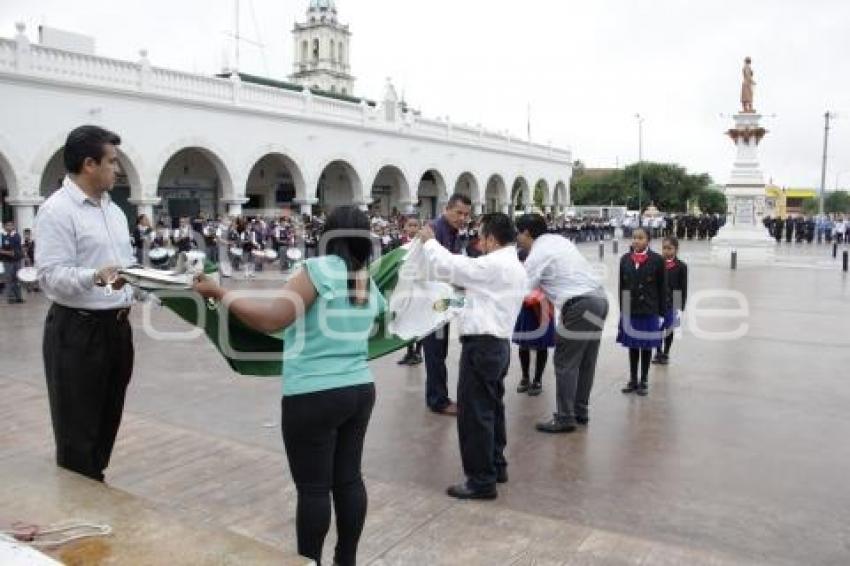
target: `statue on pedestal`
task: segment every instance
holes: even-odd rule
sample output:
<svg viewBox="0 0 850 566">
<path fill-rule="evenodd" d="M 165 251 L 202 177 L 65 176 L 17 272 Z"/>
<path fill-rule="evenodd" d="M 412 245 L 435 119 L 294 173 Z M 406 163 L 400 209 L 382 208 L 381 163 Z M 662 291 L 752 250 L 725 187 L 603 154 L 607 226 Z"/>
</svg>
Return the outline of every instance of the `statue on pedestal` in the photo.
<svg viewBox="0 0 850 566">
<path fill-rule="evenodd" d="M 742 110 L 743 113 L 754 113 L 755 111 L 753 107 L 753 87 L 756 83 L 753 79 L 753 71 L 751 67 L 751 58 L 746 56 L 744 66 L 742 71 L 743 75 L 743 80 L 741 96 Z"/>
</svg>

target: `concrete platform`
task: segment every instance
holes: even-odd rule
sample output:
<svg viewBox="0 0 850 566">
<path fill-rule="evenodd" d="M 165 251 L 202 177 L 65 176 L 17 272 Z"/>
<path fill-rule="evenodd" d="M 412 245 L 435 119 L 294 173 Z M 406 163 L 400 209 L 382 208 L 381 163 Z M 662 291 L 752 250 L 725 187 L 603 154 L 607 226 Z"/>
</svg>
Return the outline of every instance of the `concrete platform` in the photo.
<svg viewBox="0 0 850 566">
<path fill-rule="evenodd" d="M 443 496 L 444 488 L 461 477 L 454 420 L 429 413 L 424 406 L 424 368 L 397 367 L 395 355 L 373 362 L 379 393 L 363 459 L 371 505 L 359 555 L 362 564 L 845 564 L 850 553 L 850 492 L 845 481 L 850 464 L 850 378 L 850 282 L 825 246 L 781 245 L 771 267 L 743 267 L 735 273 L 713 264 L 707 243 L 683 242 L 683 256 L 691 262 L 691 297 L 723 315 L 746 306 L 745 316 L 718 318 L 710 312 L 690 313 L 674 346 L 672 365 L 652 370 L 649 398 L 624 397 L 619 390 L 627 375 L 627 354 L 614 343 L 616 312 L 612 314 L 600 356 L 588 429 L 555 438 L 534 432 L 533 423 L 553 410 L 553 368 L 547 368 L 543 395 L 534 399 L 512 392 L 520 369 L 515 361 L 508 378 L 508 457 L 511 480 L 493 503 L 458 503 Z M 137 360 L 123 425 L 106 481 L 177 518 L 234 532 L 294 554 L 294 490 L 286 466 L 279 429 L 279 381 L 235 377 L 205 340 L 159 343 L 146 336 L 139 308 L 134 314 Z M 53 449 L 40 352 L 46 302 L 34 295 L 25 306 L 0 306 L 0 460 L 24 457 L 49 459 Z M 596 244 L 582 246 L 614 289 L 616 260 L 608 243 L 604 261 L 598 261 Z M 187 328 L 165 311 L 153 312 L 152 321 L 161 331 Z M 449 355 L 452 392 L 455 386 L 459 349 L 454 345 Z M 746 330 L 740 337 L 718 341 L 716 334 L 740 329 Z"/>
</svg>

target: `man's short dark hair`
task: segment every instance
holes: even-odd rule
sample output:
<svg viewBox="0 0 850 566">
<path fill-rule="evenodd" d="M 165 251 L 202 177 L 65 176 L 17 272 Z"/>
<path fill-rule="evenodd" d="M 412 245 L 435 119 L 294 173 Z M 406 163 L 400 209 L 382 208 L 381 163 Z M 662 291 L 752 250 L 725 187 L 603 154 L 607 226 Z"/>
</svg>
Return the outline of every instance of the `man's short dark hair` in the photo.
<svg viewBox="0 0 850 566">
<path fill-rule="evenodd" d="M 461 203 L 467 206 L 471 206 L 472 202 L 470 198 L 464 194 L 458 193 L 452 194 L 447 203 L 447 208 L 451 208 L 455 206 L 459 203 Z"/>
<path fill-rule="evenodd" d="M 516 221 L 516 229 L 519 234 L 527 230 L 530 236 L 535 239 L 548 232 L 548 226 L 545 219 L 542 215 L 534 213 L 521 215 Z"/>
<path fill-rule="evenodd" d="M 492 235 L 500 245 L 508 245 L 515 242 L 517 233 L 512 220 L 505 213 L 490 213 L 483 216 L 481 222 L 481 236 L 485 238 Z"/>
<path fill-rule="evenodd" d="M 120 145 L 121 139 L 117 134 L 99 127 L 91 125 L 84 125 L 71 131 L 66 141 L 63 152 L 63 159 L 66 170 L 72 174 L 79 174 L 82 170 L 85 159 L 90 158 L 99 164 L 105 154 L 105 145 L 109 144 L 116 146 Z"/>
</svg>

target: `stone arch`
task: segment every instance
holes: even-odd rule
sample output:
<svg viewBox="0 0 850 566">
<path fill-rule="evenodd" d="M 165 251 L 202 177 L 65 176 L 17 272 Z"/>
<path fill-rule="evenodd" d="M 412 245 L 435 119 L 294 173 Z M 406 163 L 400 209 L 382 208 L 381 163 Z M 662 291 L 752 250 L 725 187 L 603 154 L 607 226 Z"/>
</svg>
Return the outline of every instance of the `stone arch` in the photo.
<svg viewBox="0 0 850 566">
<path fill-rule="evenodd" d="M 495 173 L 488 178 L 484 196 L 484 208 L 485 212 L 502 212 L 504 208 L 510 201 L 510 196 L 504 178 L 501 174 Z"/>
<path fill-rule="evenodd" d="M 552 206 L 552 191 L 549 183 L 546 179 L 541 177 L 536 181 L 534 186 L 534 190 L 537 191 L 538 187 L 542 190 L 542 202 L 544 206 Z M 532 203 L 536 202 L 535 196 L 533 193 L 532 198 Z"/>
<path fill-rule="evenodd" d="M 336 206 L 344 204 L 355 204 L 360 205 L 368 203 L 364 194 L 361 176 L 352 164 L 353 160 L 341 156 L 328 159 L 317 171 L 315 187 L 315 194 L 319 204 L 326 212 Z"/>
<path fill-rule="evenodd" d="M 232 171 L 239 170 L 229 166 L 222 156 L 229 155 L 224 150 L 208 140 L 197 137 L 180 139 L 169 145 L 165 150 L 161 152 L 152 170 L 158 181 L 162 174 L 163 170 L 170 160 L 178 153 L 184 150 L 196 150 L 206 157 L 214 167 L 219 179 L 220 198 L 236 199 L 244 197 L 244 187 L 234 181 Z"/>
<path fill-rule="evenodd" d="M 185 145 L 179 144 L 161 164 L 158 169 L 156 188 L 161 201 L 156 210 L 159 214 L 170 217 L 172 222 L 177 218 L 184 215 L 193 216 L 201 213 L 211 217 L 222 215 L 226 212 L 223 201 L 241 198 L 245 195 L 235 193 L 236 186 L 233 181 L 230 171 L 218 153 L 208 147 L 192 144 Z"/>
<path fill-rule="evenodd" d="M 39 180 L 37 188 L 38 196 L 47 197 L 59 186 L 66 173 L 62 154 L 67 135 L 54 136 L 49 144 L 45 145 L 33 162 L 31 172 L 34 177 Z M 144 180 L 140 172 L 143 168 L 143 162 L 140 155 L 133 146 L 127 144 L 122 141 L 117 149 L 121 172 L 117 186 L 125 186 L 129 187 L 127 198 L 139 198 L 143 194 Z"/>
<path fill-rule="evenodd" d="M 287 148 L 277 144 L 268 144 L 254 150 L 249 156 L 242 169 L 246 180 L 246 195 L 252 181 L 252 174 L 257 166 L 265 159 L 272 160 L 286 168 L 295 192 L 294 199 L 301 200 L 308 198 L 308 188 L 303 169 L 299 164 L 305 161 Z"/>
<path fill-rule="evenodd" d="M 18 194 L 18 184 L 14 169 L 12 166 L 10 161 L 0 152 L 0 196 L 5 204 L 8 199 L 16 197 Z M 1 216 L 3 211 L 0 211 Z"/>
<path fill-rule="evenodd" d="M 474 174 L 468 171 L 466 171 L 459 174 L 455 182 L 453 192 L 458 192 L 467 196 L 471 199 L 473 203 L 481 203 L 481 197 L 478 179 Z"/>
<path fill-rule="evenodd" d="M 448 199 L 447 185 L 444 176 L 437 167 L 427 167 L 416 177 L 417 181 L 416 199 L 417 199 L 420 216 L 424 218 L 433 218 L 437 216 L 441 213 L 441 203 L 445 203 Z"/>
<path fill-rule="evenodd" d="M 414 204 L 408 179 L 409 177 L 401 167 L 390 163 L 387 163 L 377 169 L 376 173 L 372 177 L 372 181 L 370 191 L 372 204 L 378 207 L 378 212 L 386 216 L 390 215 L 394 209 L 403 214 L 411 212 Z"/>
<path fill-rule="evenodd" d="M 569 194 L 567 190 L 566 185 L 561 179 L 555 182 L 553 194 L 553 205 L 556 212 L 561 213 L 563 209 L 569 205 Z"/>
<path fill-rule="evenodd" d="M 519 175 L 515 179 L 512 185 L 511 194 L 511 209 L 515 212 L 524 212 L 527 207 L 531 206 L 532 202 L 532 194 L 527 180 L 523 175 Z"/>
</svg>

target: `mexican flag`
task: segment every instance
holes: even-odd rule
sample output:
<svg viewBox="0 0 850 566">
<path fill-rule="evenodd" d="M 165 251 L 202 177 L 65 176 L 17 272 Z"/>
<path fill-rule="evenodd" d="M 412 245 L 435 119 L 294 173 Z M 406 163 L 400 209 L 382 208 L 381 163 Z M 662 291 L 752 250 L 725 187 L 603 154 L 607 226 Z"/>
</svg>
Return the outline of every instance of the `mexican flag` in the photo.
<svg viewBox="0 0 850 566">
<path fill-rule="evenodd" d="M 165 293 L 156 292 L 163 306 L 169 309 L 191 325 L 203 328 L 206 335 L 224 357 L 232 369 L 241 375 L 252 376 L 282 376 L 283 330 L 269 334 L 256 331 L 243 324 L 236 316 L 228 315 L 219 303 L 213 308 L 206 305 L 199 295 L 191 292 Z M 399 271 L 407 254 L 406 250 L 399 248 L 382 256 L 369 265 L 370 274 L 381 293 L 388 299 L 398 280 Z M 369 342 L 369 359 L 378 358 L 405 347 L 409 342 L 391 334 L 387 329 L 389 310 L 377 318 L 374 330 Z"/>
</svg>

